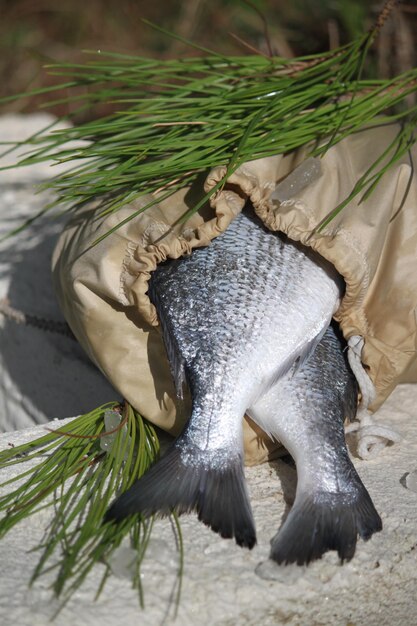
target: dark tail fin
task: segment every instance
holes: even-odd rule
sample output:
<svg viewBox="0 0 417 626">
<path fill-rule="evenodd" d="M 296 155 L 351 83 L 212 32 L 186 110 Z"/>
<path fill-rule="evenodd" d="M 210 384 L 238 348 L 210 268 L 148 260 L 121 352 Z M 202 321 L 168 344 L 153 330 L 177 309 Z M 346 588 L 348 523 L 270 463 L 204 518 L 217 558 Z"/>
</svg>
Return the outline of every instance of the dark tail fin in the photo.
<svg viewBox="0 0 417 626">
<path fill-rule="evenodd" d="M 256 544 L 256 535 L 252 513 L 248 497 L 241 458 L 236 456 L 234 460 L 227 460 L 225 467 L 210 466 L 210 458 L 204 458 L 204 462 L 198 463 L 197 453 L 191 463 L 185 462 L 181 455 L 181 450 L 177 445 L 173 445 L 161 460 L 151 467 L 145 475 L 115 501 L 105 515 L 105 521 L 119 521 L 132 513 L 140 513 L 145 516 L 156 514 L 164 516 L 174 511 L 180 514 L 186 512 L 197 511 L 199 519 L 225 538 L 235 538 L 237 544 L 251 549 Z M 191 453 L 188 445 L 187 459 Z"/>
<path fill-rule="evenodd" d="M 321 558 L 324 553 L 329 550 L 336 550 L 342 562 L 351 559 L 355 552 L 358 534 L 365 540 L 369 539 L 373 533 L 382 530 L 382 522 L 365 488 L 362 485 L 360 490 L 355 493 L 319 493 L 297 498 L 284 524 L 272 541 L 271 558 L 279 563 L 288 563 L 307 564 L 312 560 Z"/>
</svg>

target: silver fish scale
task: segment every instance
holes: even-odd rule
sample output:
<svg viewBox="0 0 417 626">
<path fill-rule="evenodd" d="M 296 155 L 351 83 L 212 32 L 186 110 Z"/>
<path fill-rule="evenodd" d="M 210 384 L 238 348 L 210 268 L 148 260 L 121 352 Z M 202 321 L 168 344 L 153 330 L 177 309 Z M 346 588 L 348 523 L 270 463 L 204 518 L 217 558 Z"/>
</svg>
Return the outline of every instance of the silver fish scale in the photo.
<svg viewBox="0 0 417 626">
<path fill-rule="evenodd" d="M 208 247 L 196 250 L 189 257 L 169 262 L 157 268 L 151 277 L 149 295 L 157 308 L 177 389 L 187 380 L 192 395 L 192 414 L 185 429 L 160 460 L 112 504 L 106 515 L 106 521 L 119 521 L 136 512 L 144 515 L 196 512 L 200 520 L 225 538 L 234 537 L 238 545 L 252 548 L 256 542 L 256 531 L 243 471 L 242 438 L 242 419 L 246 409 L 264 430 L 282 441 L 296 461 L 298 481 L 294 505 L 271 545 L 271 558 L 280 563 L 307 563 L 322 556 L 327 550 L 337 550 L 342 562 L 354 556 L 358 533 L 365 540 L 382 528 L 382 522 L 349 457 L 344 438 L 343 417 L 355 415 L 357 387 L 342 350 L 342 343 L 329 323 L 340 299 L 339 276 L 319 256 L 269 231 L 251 214 L 243 213 Z"/>
<path fill-rule="evenodd" d="M 133 513 L 144 515 L 196 512 L 200 520 L 225 538 L 234 538 L 238 545 L 252 548 L 256 542 L 256 530 L 243 470 L 242 419 L 246 409 L 264 430 L 281 440 L 294 457 L 297 467 L 297 489 L 293 507 L 271 544 L 271 558 L 279 563 L 307 563 L 322 556 L 327 550 L 337 550 L 341 561 L 353 558 L 358 534 L 365 540 L 382 529 L 382 522 L 349 457 L 344 438 L 343 417 L 355 415 L 357 387 L 342 350 L 342 343 L 329 323 L 340 298 L 339 277 L 319 256 L 269 231 L 252 215 L 243 212 L 209 247 L 196 250 L 187 258 L 168 262 L 156 269 L 151 278 L 149 294 L 158 311 L 177 388 L 185 377 L 190 387 L 192 399 L 192 414 L 183 432 L 158 462 L 112 504 L 105 517 L 105 521 L 119 521 Z"/>
<path fill-rule="evenodd" d="M 347 364 L 341 341 L 331 326 L 320 342 L 311 358 L 295 373 L 291 371 L 286 375 L 257 402 L 248 412 L 263 430 L 283 443 L 297 463 L 298 487 L 301 492 L 325 491 L 331 493 L 357 491 L 357 484 L 352 479 L 352 468 L 345 442 L 343 421 L 346 417 L 352 419 L 356 415 L 357 387 L 356 379 Z"/>
<path fill-rule="evenodd" d="M 242 417 L 246 409 L 280 377 L 326 328 L 338 303 L 340 294 L 338 276 L 318 255 L 267 230 L 257 218 L 244 211 L 234 220 L 226 231 L 205 248 L 194 250 L 191 256 L 159 266 L 151 277 L 149 294 L 158 311 L 171 364 L 177 381 L 181 380 L 180 369 L 184 369 L 193 400 L 193 411 L 185 434 L 188 442 L 204 451 L 241 450 Z"/>
<path fill-rule="evenodd" d="M 342 561 L 351 559 L 354 555 L 358 534 L 366 540 L 382 529 L 382 522 L 365 487 L 351 462 L 345 440 L 343 424 L 345 417 L 351 419 L 356 415 L 358 387 L 354 376 L 349 368 L 343 348 L 346 344 L 331 325 L 309 360 L 295 372 L 291 371 L 282 378 L 250 408 L 249 413 L 263 430 L 281 441 L 294 458 L 297 469 L 297 485 L 294 503 L 286 519 L 271 543 L 271 558 L 279 563 L 295 562 L 303 564 L 320 557 L 328 550 L 337 550 Z"/>
</svg>

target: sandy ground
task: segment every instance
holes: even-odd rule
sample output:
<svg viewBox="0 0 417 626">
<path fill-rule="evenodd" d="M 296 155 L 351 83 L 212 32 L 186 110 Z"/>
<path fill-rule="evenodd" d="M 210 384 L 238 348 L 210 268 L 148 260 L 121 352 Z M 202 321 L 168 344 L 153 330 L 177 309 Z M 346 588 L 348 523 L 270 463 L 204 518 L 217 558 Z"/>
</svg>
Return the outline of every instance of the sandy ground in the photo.
<svg viewBox="0 0 417 626">
<path fill-rule="evenodd" d="M 383 519 L 384 530 L 367 543 L 359 542 L 355 558 L 341 567 L 333 553 L 306 568 L 277 566 L 268 561 L 269 541 L 278 529 L 286 508 L 284 495 L 290 499 L 295 485 L 295 471 L 281 461 L 246 470 L 258 533 L 258 544 L 251 552 L 239 548 L 231 541 L 223 540 L 203 526 L 194 516 L 185 516 L 182 521 L 185 549 L 185 567 L 182 596 L 176 623 L 186 626 L 195 624 L 227 626 L 313 625 L 417 625 L 417 492 L 407 487 L 407 475 L 417 470 L 417 386 L 399 387 L 381 410 L 379 418 L 395 427 L 403 436 L 401 443 L 387 448 L 374 460 L 354 462 Z M 118 395 L 88 361 L 77 344 L 66 337 L 48 333 L 0 319 L 0 430 L 6 431 L 0 438 L 0 448 L 19 443 L 44 433 L 41 424 L 51 419 L 80 414 L 110 399 L 117 399 Z M 161 520 L 155 526 L 148 555 L 142 570 L 146 607 L 144 611 L 139 608 L 137 596 L 123 572 L 111 578 L 98 603 L 93 600 L 102 569 L 98 565 L 83 585 L 54 621 L 58 626 L 86 625 L 154 625 L 173 622 L 172 590 L 176 580 L 178 558 L 169 521 Z M 43 511 L 12 530 L 1 542 L 2 569 L 0 575 L 0 623 L 24 626 L 44 626 L 59 606 L 49 590 L 52 574 L 28 590 L 28 582 L 39 555 L 30 551 L 41 539 L 53 512 Z M 14 307 L 39 316 L 62 319 L 53 295 L 49 272 L 50 256 L 61 222 L 44 219 L 18 236 L 0 244 L 0 298 L 7 296 Z M 35 183 L 50 175 L 42 165 L 30 172 L 25 170 L 0 172 L 0 232 L 6 232 L 20 223 L 24 217 L 43 207 L 48 197 L 35 194 Z M 0 117 L 0 141 L 26 134 L 45 121 L 34 118 Z M 13 473 L 2 471 L 1 480 L 7 479 Z"/>
<path fill-rule="evenodd" d="M 6 320 L 0 315 L 0 431 L 11 430 L 45 422 L 54 417 L 61 418 L 79 414 L 110 400 L 118 399 L 118 395 L 86 357 L 76 342 L 64 337 Z M 48 319 L 64 321 L 53 292 L 50 268 L 52 251 L 58 234 L 61 230 L 64 218 L 53 219 L 46 215 L 18 235 L 0 242 L 0 299 L 7 297 L 13 307 L 26 313 Z M 39 184 L 58 170 L 41 164 L 33 167 L 0 171 L 0 237 L 18 227 L 29 217 L 41 210 L 50 199 L 49 193 L 39 193 Z M 26 137 L 35 131 L 46 126 L 50 116 L 40 115 L 26 117 L 7 115 L 0 119 L 0 142 Z M 13 154 L 0 160 L 2 166 L 13 163 Z"/>
<path fill-rule="evenodd" d="M 383 519 L 384 530 L 366 543 L 359 541 L 356 554 L 351 562 L 340 566 L 334 552 L 307 567 L 280 567 L 268 561 L 269 541 L 278 529 L 286 507 L 283 491 L 290 498 L 295 484 L 295 471 L 281 461 L 246 470 L 258 535 L 258 545 L 251 551 L 239 548 L 230 540 L 223 540 L 201 524 L 193 515 L 183 517 L 181 523 L 185 546 L 185 567 L 181 600 L 177 620 L 173 621 L 173 604 L 171 595 L 176 581 L 178 557 L 169 520 L 158 521 L 154 528 L 149 551 L 142 569 L 146 605 L 144 612 L 139 608 L 137 596 L 124 572 L 111 578 L 98 602 L 93 600 L 103 568 L 97 565 L 82 587 L 53 622 L 60 626 L 92 625 L 115 626 L 121 621 L 126 626 L 140 625 L 149 626 L 174 623 L 189 626 L 197 624 L 223 626 L 327 625 L 360 626 L 417 626 L 417 493 L 405 487 L 406 475 L 417 469 L 417 422 L 415 415 L 417 400 L 417 386 L 404 386 L 397 389 L 384 408 L 384 416 L 404 437 L 401 443 L 387 449 L 377 458 L 370 461 L 355 460 L 355 464 Z M 48 588 L 53 579 L 52 575 L 44 577 L 29 590 L 28 582 L 39 555 L 28 551 L 38 544 L 53 513 L 44 511 L 16 527 L 1 541 L 2 566 L 0 577 L 0 621 L 27 626 L 44 626 L 59 606 Z M 42 426 L 33 429 L 3 434 L 0 438 L 0 447 L 19 443 L 44 432 Z M 2 471 L 4 479 L 12 473 Z"/>
</svg>

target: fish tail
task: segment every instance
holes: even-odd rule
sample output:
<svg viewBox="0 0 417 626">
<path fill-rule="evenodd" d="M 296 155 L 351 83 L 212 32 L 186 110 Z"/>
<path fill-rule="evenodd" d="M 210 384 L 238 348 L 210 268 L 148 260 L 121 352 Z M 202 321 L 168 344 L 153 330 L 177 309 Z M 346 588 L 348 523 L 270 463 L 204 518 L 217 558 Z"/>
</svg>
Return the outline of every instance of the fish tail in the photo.
<svg viewBox="0 0 417 626">
<path fill-rule="evenodd" d="M 369 539 L 373 533 L 382 530 L 382 522 L 365 487 L 361 485 L 357 492 L 341 493 L 320 492 L 296 497 L 295 503 L 282 527 L 272 541 L 270 557 L 278 563 L 288 563 L 307 564 L 313 560 L 321 558 L 324 553 L 329 550 L 336 550 L 342 562 L 348 561 L 354 556 L 358 534 L 365 540 Z"/>
<path fill-rule="evenodd" d="M 119 497 L 115 501 L 106 513 L 105 521 L 120 521 L 129 515 L 139 513 L 145 517 L 155 514 L 162 517 L 174 512 L 179 514 L 196 511 L 200 520 L 224 538 L 234 538 L 237 544 L 251 549 L 256 544 L 256 535 L 253 517 L 245 482 L 242 459 L 240 455 L 228 460 L 221 466 L 217 463 L 210 464 L 211 459 L 208 453 L 202 455 L 200 450 L 195 449 L 195 455 L 189 445 L 185 456 L 179 446 L 174 444 L 160 460 L 152 466 L 144 476 Z"/>
</svg>

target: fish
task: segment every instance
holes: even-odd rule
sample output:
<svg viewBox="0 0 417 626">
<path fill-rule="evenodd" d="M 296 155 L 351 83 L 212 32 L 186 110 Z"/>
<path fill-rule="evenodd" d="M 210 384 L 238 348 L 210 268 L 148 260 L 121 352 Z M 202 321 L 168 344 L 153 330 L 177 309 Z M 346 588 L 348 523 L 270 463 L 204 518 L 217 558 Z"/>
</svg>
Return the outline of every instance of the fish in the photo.
<svg viewBox="0 0 417 626">
<path fill-rule="evenodd" d="M 252 406 L 255 417 L 273 432 L 283 431 L 278 418 L 276 430 L 270 423 L 268 396 L 283 379 L 295 379 L 314 353 L 340 304 L 344 283 L 333 266 L 311 249 L 289 240 L 286 235 L 268 230 L 250 207 L 246 207 L 210 245 L 196 249 L 188 256 L 161 263 L 151 275 L 148 293 L 157 311 L 177 393 L 181 397 L 185 383 L 189 386 L 192 402 L 191 414 L 183 431 L 162 457 L 135 483 L 112 503 L 105 516 L 105 521 L 117 522 L 132 514 L 165 516 L 175 512 L 179 514 L 195 511 L 201 521 L 224 538 L 233 538 L 239 546 L 251 548 L 256 544 L 256 531 L 244 473 L 243 432 L 243 416 Z M 295 542 L 298 530 L 294 529 Z"/>
<path fill-rule="evenodd" d="M 247 411 L 251 418 L 273 439 L 280 441 L 295 461 L 297 472 L 297 485 L 294 503 L 282 526 L 272 541 L 270 558 L 280 564 L 295 563 L 302 565 L 322 557 L 327 550 L 336 550 L 342 563 L 351 559 L 355 553 L 358 534 L 364 541 L 382 529 L 382 521 L 349 456 L 344 434 L 344 421 L 355 419 L 358 403 L 358 384 L 349 366 L 346 354 L 346 343 L 334 321 L 327 330 L 314 352 L 299 370 L 290 372 L 279 381 Z"/>
</svg>

